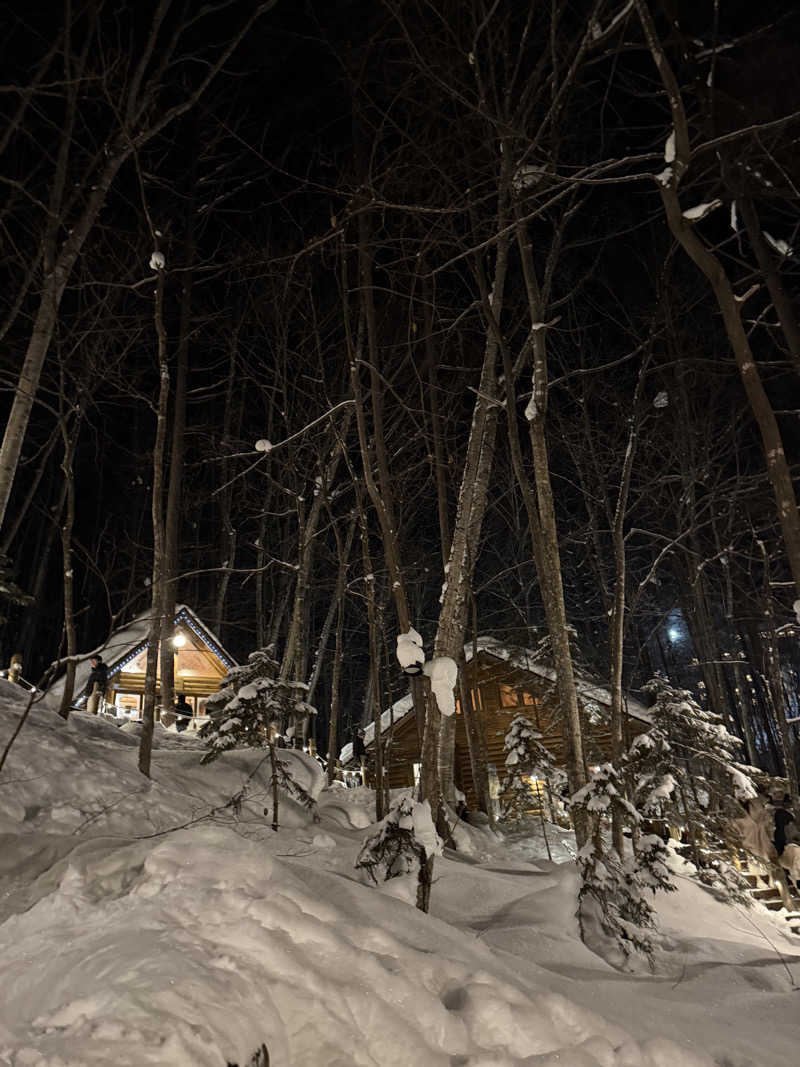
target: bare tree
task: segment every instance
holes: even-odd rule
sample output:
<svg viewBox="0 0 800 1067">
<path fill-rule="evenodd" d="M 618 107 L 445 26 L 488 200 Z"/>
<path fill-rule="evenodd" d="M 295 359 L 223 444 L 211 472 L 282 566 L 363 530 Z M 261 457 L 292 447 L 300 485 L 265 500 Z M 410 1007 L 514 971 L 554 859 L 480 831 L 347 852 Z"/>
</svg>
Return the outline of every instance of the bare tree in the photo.
<svg viewBox="0 0 800 1067">
<path fill-rule="evenodd" d="M 276 0 L 264 0 L 250 11 L 229 39 L 200 56 L 190 42 L 196 40 L 197 20 L 214 12 L 210 7 L 197 14 L 186 9 L 174 24 L 169 18 L 172 0 L 155 0 L 143 44 L 117 48 L 119 22 L 103 17 L 95 6 L 85 16 L 64 4 L 64 20 L 35 75 L 31 88 L 33 94 L 47 73 L 61 88 L 62 112 L 49 128 L 58 132 L 52 149 L 53 169 L 47 180 L 43 199 L 32 198 L 41 215 L 41 246 L 37 245 L 21 286 L 27 292 L 38 273 L 38 302 L 0 452 L 0 524 L 4 519 L 32 407 L 65 292 L 77 260 L 95 224 L 122 166 L 178 118 L 196 105 L 258 19 L 275 5 Z M 98 118 L 84 102 L 87 94 L 97 102 L 99 85 L 113 94 L 108 110 L 101 109 L 103 126 L 92 129 L 88 142 L 98 148 L 81 154 L 82 120 Z M 175 67 L 185 72 L 200 61 L 204 72 L 198 77 L 177 78 L 177 100 L 169 105 L 165 100 L 172 91 Z M 24 106 L 27 101 L 26 87 L 20 86 L 21 104 L 10 131 L 22 137 L 28 112 Z M 15 319 L 23 302 L 17 299 L 11 312 Z"/>
</svg>

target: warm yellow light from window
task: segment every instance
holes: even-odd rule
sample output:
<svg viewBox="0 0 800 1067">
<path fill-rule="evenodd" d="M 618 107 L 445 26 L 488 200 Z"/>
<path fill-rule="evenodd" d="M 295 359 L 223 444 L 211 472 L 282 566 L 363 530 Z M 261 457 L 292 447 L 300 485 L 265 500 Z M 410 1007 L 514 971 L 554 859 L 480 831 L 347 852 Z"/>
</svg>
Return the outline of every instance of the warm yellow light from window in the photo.
<svg viewBox="0 0 800 1067">
<path fill-rule="evenodd" d="M 180 648 L 186 645 L 187 639 L 185 635 L 181 633 L 177 633 L 172 639 L 173 647 Z"/>
</svg>

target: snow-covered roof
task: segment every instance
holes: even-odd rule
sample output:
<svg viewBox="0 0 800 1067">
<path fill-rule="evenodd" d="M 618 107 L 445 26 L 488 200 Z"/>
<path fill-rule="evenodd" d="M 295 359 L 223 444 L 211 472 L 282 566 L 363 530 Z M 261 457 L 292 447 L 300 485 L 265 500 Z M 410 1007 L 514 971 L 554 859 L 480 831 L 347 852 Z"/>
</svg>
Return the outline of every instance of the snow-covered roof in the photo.
<svg viewBox="0 0 800 1067">
<path fill-rule="evenodd" d="M 515 648 L 511 650 L 502 645 L 497 639 L 487 636 L 478 638 L 476 645 L 479 652 L 507 662 L 514 667 L 553 681 L 557 678 L 555 670 L 535 661 L 533 651 L 526 649 Z M 611 693 L 606 687 L 597 684 L 594 680 L 576 675 L 576 688 L 581 701 L 593 701 L 611 707 Z M 624 693 L 624 704 L 629 715 L 649 724 L 652 723 L 650 712 L 642 703 Z M 474 647 L 470 644 L 465 649 L 467 662 L 471 661 Z"/>
<path fill-rule="evenodd" d="M 471 661 L 476 647 L 478 653 L 508 663 L 511 668 L 525 671 L 551 681 L 556 679 L 555 669 L 534 661 L 534 654 L 531 650 L 516 648 L 510 649 L 491 636 L 480 636 L 474 644 L 470 642 L 464 649 L 467 664 Z M 587 678 L 576 677 L 576 687 L 579 697 L 583 703 L 592 701 L 610 707 L 611 695 L 608 689 Z M 391 724 L 396 724 L 413 711 L 413 700 L 409 692 L 381 714 L 381 733 L 385 732 Z M 650 725 L 652 721 L 649 711 L 640 702 L 625 694 L 624 699 L 627 714 Z M 347 763 L 352 757 L 352 741 L 342 747 L 340 754 L 341 763 Z M 374 722 L 365 727 L 365 744 L 371 743 L 374 738 Z"/>
<path fill-rule="evenodd" d="M 149 608 L 112 633 L 105 644 L 86 653 L 77 666 L 74 690 L 77 697 L 82 693 L 91 671 L 91 657 L 100 653 L 108 668 L 109 681 L 146 646 L 153 611 Z M 187 604 L 176 605 L 173 625 L 184 624 L 201 639 L 229 670 L 236 662 L 224 648 L 215 634 Z M 50 688 L 50 692 L 60 695 L 63 691 L 64 681 L 63 675 Z"/>
</svg>

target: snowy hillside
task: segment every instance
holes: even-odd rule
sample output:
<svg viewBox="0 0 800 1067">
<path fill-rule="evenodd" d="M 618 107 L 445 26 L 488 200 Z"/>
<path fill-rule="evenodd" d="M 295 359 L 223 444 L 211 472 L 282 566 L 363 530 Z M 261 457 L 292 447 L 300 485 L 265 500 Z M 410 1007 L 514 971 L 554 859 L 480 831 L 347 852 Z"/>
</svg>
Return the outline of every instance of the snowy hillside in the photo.
<svg viewBox="0 0 800 1067">
<path fill-rule="evenodd" d="M 425 916 L 385 889 L 368 886 L 352 867 L 371 818 L 369 791 L 326 790 L 315 762 L 290 752 L 293 770 L 319 798 L 320 823 L 290 801 L 282 800 L 280 832 L 271 832 L 263 810 L 270 804 L 261 752 L 236 752 L 202 768 L 200 742 L 159 730 L 152 783 L 136 771 L 136 737 L 79 712 L 65 725 L 48 705 L 35 708 L 0 775 L 0 973 L 0 1063 L 5 1067 L 77 1067 L 83 1065 L 206 1067 L 244 1066 L 263 1043 L 274 1067 L 766 1067 L 797 1063 L 797 999 L 790 976 L 800 985 L 800 950 L 763 910 L 746 913 L 720 904 L 689 880 L 661 904 L 664 932 L 657 975 L 640 977 L 617 973 L 580 943 L 574 918 L 576 878 L 572 863 L 548 863 L 533 840 L 493 841 L 475 831 L 464 852 L 437 861 L 431 916 Z M 0 745 L 4 745 L 23 707 L 24 694 L 4 683 L 0 698 Z"/>
</svg>

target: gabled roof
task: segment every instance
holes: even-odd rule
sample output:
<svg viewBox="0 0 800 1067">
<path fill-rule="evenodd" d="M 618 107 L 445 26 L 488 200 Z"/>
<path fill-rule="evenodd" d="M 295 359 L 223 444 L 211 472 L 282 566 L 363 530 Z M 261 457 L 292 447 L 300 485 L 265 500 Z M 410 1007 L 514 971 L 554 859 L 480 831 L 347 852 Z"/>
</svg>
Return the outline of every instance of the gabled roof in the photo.
<svg viewBox="0 0 800 1067">
<path fill-rule="evenodd" d="M 149 608 L 123 626 L 114 631 L 104 645 L 87 653 L 77 666 L 74 690 L 76 698 L 81 697 L 91 671 L 91 656 L 100 653 L 108 668 L 109 682 L 140 654 L 148 645 L 148 636 L 152 614 Z M 201 639 L 229 671 L 237 662 L 224 648 L 217 637 L 190 607 L 182 604 L 176 606 L 173 626 L 181 624 L 186 626 Z M 51 685 L 50 691 L 58 695 L 63 692 L 64 676 Z"/>
<path fill-rule="evenodd" d="M 507 663 L 510 667 L 555 682 L 556 674 L 554 669 L 535 661 L 533 652 L 527 649 L 509 648 L 496 639 L 488 636 L 480 636 L 474 644 L 470 642 L 464 649 L 466 662 L 471 662 L 476 645 L 478 654 L 484 659 Z M 584 704 L 592 701 L 607 707 L 611 707 L 611 695 L 608 689 L 587 678 L 576 676 L 576 689 L 579 697 Z M 413 701 L 409 692 L 381 714 L 381 734 L 391 725 L 397 725 L 413 711 Z M 652 726 L 650 712 L 641 703 L 625 694 L 624 698 L 627 714 Z M 352 758 L 352 742 L 341 748 L 340 759 L 344 764 Z M 365 744 L 371 743 L 374 738 L 374 722 L 365 726 Z"/>
</svg>

